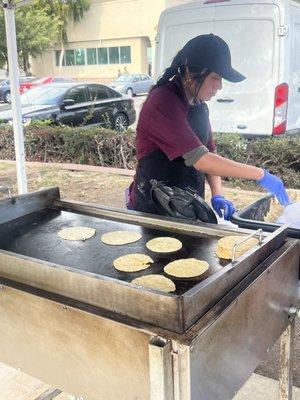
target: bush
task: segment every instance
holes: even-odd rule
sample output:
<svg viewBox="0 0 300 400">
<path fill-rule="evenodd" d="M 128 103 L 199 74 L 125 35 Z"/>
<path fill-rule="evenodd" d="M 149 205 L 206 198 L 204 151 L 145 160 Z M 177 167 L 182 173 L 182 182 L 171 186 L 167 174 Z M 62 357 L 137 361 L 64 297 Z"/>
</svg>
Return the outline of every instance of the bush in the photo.
<svg viewBox="0 0 300 400">
<path fill-rule="evenodd" d="M 90 128 L 61 126 L 57 127 L 31 125 L 24 128 L 26 160 L 31 161 L 72 163 L 114 167 L 119 168 L 134 168 L 135 164 L 135 133 L 131 131 L 124 133 L 118 133 L 114 131 L 97 127 Z M 13 133 L 11 128 L 4 125 L 0 125 L 0 159 L 15 159 Z"/>
<path fill-rule="evenodd" d="M 218 134 L 215 139 L 217 144 L 218 154 L 232 159 L 239 162 L 254 165 L 268 170 L 272 173 L 281 177 L 288 187 L 300 189 L 300 136 L 288 136 L 276 138 L 272 137 L 265 139 L 248 140 L 237 134 Z M 235 179 L 229 179 L 236 185 L 244 186 L 245 182 Z M 249 187 L 249 181 L 246 186 Z"/>
<path fill-rule="evenodd" d="M 24 128 L 26 159 L 29 161 L 54 162 L 86 164 L 119 168 L 134 168 L 136 162 L 135 157 L 135 133 L 131 131 L 122 134 L 114 131 L 97 127 L 86 128 L 80 127 L 71 127 L 61 126 L 55 127 L 42 125 L 30 125 Z M 300 136 L 289 136 L 278 138 L 257 139 L 249 141 L 239 135 L 233 134 L 216 134 L 216 141 L 219 154 L 239 162 L 250 164 L 265 168 L 277 175 L 282 177 L 288 187 L 300 189 Z M 14 142 L 12 128 L 5 124 L 0 124 L 0 159 L 14 159 Z M 252 182 L 233 179 L 229 179 L 232 184 L 250 188 Z"/>
</svg>

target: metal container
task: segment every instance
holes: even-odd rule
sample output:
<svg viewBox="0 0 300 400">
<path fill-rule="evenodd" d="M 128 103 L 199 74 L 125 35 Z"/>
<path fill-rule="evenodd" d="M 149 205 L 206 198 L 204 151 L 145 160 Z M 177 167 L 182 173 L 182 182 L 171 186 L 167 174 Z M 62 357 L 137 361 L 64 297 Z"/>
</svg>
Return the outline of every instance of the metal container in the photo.
<svg viewBox="0 0 300 400">
<path fill-rule="evenodd" d="M 260 228 L 267 232 L 273 232 L 282 225 L 275 223 L 264 222 L 264 217 L 268 214 L 273 196 L 272 194 L 269 194 L 264 197 L 258 200 L 244 208 L 238 211 L 232 216 L 231 221 L 236 224 L 240 227 L 250 229 L 255 229 L 255 230 Z M 293 228 L 287 227 L 287 236 L 300 239 L 300 229 Z"/>
</svg>

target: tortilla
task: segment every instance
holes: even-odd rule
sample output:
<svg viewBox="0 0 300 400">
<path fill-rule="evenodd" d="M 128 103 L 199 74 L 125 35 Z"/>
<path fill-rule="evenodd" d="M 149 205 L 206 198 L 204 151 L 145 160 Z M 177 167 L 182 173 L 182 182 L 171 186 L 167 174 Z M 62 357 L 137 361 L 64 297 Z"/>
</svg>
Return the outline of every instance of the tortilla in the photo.
<svg viewBox="0 0 300 400">
<path fill-rule="evenodd" d="M 62 229 L 58 232 L 58 236 L 63 239 L 72 241 L 76 241 L 81 240 L 83 241 L 88 239 L 95 235 L 96 231 L 94 228 L 82 227 L 71 227 Z"/>
<path fill-rule="evenodd" d="M 130 282 L 134 284 L 141 286 L 159 290 L 166 292 L 171 292 L 176 290 L 176 288 L 175 284 L 171 280 L 167 278 L 162 275 L 152 274 L 144 276 L 135 279 Z"/>
<path fill-rule="evenodd" d="M 216 253 L 219 258 L 230 260 L 232 259 L 232 253 L 234 244 L 246 237 L 247 236 L 240 235 L 236 236 L 229 236 L 221 238 L 218 242 L 218 247 L 217 245 Z M 239 257 L 255 246 L 259 243 L 259 240 L 255 238 L 251 238 L 239 245 L 235 253 L 237 258 L 238 257 Z"/>
<path fill-rule="evenodd" d="M 154 252 L 161 253 L 165 253 L 177 251 L 181 249 L 182 247 L 182 243 L 177 239 L 170 237 L 159 237 L 152 239 L 146 243 L 146 247 L 150 250 Z"/>
<path fill-rule="evenodd" d="M 264 221 L 273 223 L 277 221 L 278 219 L 282 214 L 284 210 L 284 206 L 279 203 L 277 199 L 275 199 L 275 198 L 271 200 L 270 207 L 268 212 L 264 218 Z M 289 196 L 290 201 L 293 202 L 300 201 L 300 194 L 293 190 L 288 190 L 287 192 Z"/>
<path fill-rule="evenodd" d="M 142 254 L 138 254 L 134 253 L 136 254 L 129 254 L 122 256 L 119 257 L 113 261 L 113 265 L 117 270 L 125 272 L 135 272 L 147 269 L 153 261 L 149 256 Z"/>
<path fill-rule="evenodd" d="M 101 237 L 101 241 L 106 244 L 111 245 L 117 246 L 119 245 L 123 245 L 135 242 L 141 239 L 142 236 L 141 233 L 133 231 L 113 231 L 103 234 Z"/>
<path fill-rule="evenodd" d="M 164 267 L 164 271 L 169 275 L 179 278 L 190 278 L 197 277 L 201 275 L 209 269 L 209 265 L 206 261 L 198 260 L 194 258 L 188 258 L 186 259 L 179 259 L 171 262 Z"/>
</svg>

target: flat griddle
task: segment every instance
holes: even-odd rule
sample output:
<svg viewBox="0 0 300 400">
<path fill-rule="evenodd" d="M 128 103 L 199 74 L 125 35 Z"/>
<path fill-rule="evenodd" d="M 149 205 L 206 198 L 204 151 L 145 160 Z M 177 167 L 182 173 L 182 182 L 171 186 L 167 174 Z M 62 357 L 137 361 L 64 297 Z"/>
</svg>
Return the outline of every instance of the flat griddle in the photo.
<svg viewBox="0 0 300 400">
<path fill-rule="evenodd" d="M 0 249 L 65 266 L 75 269 L 128 282 L 138 277 L 149 274 L 160 274 L 165 275 L 163 269 L 169 262 L 183 258 L 194 258 L 206 261 L 210 264 L 209 270 L 197 279 L 187 281 L 176 279 L 176 294 L 182 294 L 197 284 L 221 270 L 230 261 L 220 260 L 215 254 L 218 238 L 214 237 L 209 238 L 197 237 L 181 234 L 175 234 L 158 229 L 152 229 L 136 225 L 83 215 L 55 209 L 48 209 L 28 215 L 24 218 L 18 219 L 13 223 L 0 227 Z M 114 260 L 119 257 L 130 253 L 141 253 L 149 255 L 155 262 L 146 270 L 134 273 L 126 273 L 116 270 L 112 265 Z M 120 231 L 120 230 L 141 232 L 142 237 L 139 241 L 121 246 L 115 246 L 103 244 L 100 239 L 102 234 L 112 231 Z M 156 253 L 147 249 L 146 244 L 149 240 L 159 236 L 171 236 L 181 241 L 183 245 L 181 250 L 171 253 Z M 96 229 L 96 234 L 90 239 L 83 241 L 70 241 L 59 238 L 57 234 L 60 229 L 73 226 L 84 226 Z"/>
<path fill-rule="evenodd" d="M 213 225 L 182 221 L 171 218 L 160 217 L 119 209 L 61 200 L 57 188 L 52 188 L 0 201 L 0 276 L 33 287 L 89 304 L 110 312 L 177 332 L 184 332 L 249 273 L 284 243 L 286 227 L 271 234 L 264 234 L 262 245 L 256 246 L 233 263 L 223 260 L 219 260 L 215 253 L 217 242 L 221 237 L 234 234 L 249 234 L 249 231 Z M 198 279 L 189 281 L 175 281 L 176 293 L 167 293 L 131 284 L 130 280 L 143 275 L 153 273 L 163 274 L 163 268 L 167 263 L 180 258 L 195 258 L 207 261 L 210 265 L 209 270 Z M 136 252 L 150 255 L 156 261 L 149 269 L 135 273 L 123 273 L 115 270 L 112 264 L 114 259 L 122 255 Z M 142 233 L 142 240 L 123 246 L 112 246 L 103 244 L 100 240 L 101 234 L 116 230 L 134 230 Z M 147 241 L 158 236 L 173 236 L 183 243 L 182 249 L 174 253 L 157 254 L 147 249 L 145 245 Z M 84 226 L 96 228 L 96 235 L 86 241 L 66 241 L 57 236 L 58 230 L 72 226 Z"/>
</svg>

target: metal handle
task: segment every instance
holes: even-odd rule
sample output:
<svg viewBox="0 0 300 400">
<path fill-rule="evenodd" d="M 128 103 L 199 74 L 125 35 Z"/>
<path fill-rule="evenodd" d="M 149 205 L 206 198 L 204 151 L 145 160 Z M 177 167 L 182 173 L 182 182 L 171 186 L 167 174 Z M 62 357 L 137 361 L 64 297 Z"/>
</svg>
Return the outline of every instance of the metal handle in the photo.
<svg viewBox="0 0 300 400">
<path fill-rule="evenodd" d="M 256 231 L 242 239 L 234 244 L 232 252 L 232 259 L 231 257 L 232 263 L 235 262 L 235 257 L 236 251 L 239 245 L 245 242 L 251 238 L 259 234 L 259 244 L 261 244 L 262 243 L 263 231 L 261 228 Z"/>
<path fill-rule="evenodd" d="M 288 312 L 290 315 L 295 316 L 299 318 L 300 318 L 300 307 L 297 307 L 292 305 L 289 309 Z"/>
<path fill-rule="evenodd" d="M 230 103 L 234 101 L 234 99 L 228 98 L 221 98 L 217 99 L 217 102 L 226 103 Z"/>
</svg>

